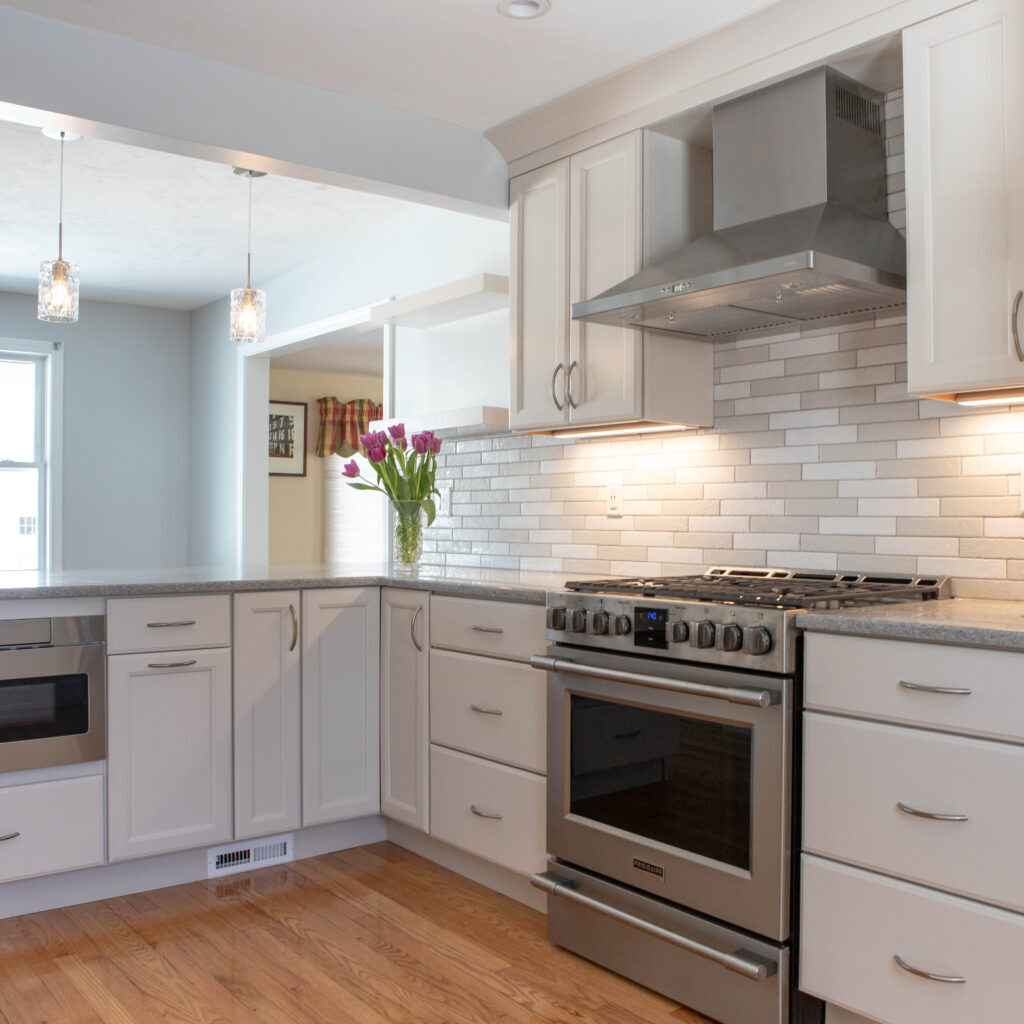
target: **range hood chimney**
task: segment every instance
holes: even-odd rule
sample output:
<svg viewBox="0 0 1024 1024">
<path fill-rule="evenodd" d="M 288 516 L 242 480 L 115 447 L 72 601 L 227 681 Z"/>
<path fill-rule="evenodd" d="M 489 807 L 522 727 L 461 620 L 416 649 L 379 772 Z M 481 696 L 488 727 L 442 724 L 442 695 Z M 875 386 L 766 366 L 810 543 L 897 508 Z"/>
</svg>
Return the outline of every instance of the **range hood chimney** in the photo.
<svg viewBox="0 0 1024 1024">
<path fill-rule="evenodd" d="M 714 231 L 596 297 L 571 306 L 574 320 L 714 337 L 906 306 L 906 242 L 887 219 L 883 96 L 825 66 L 818 68 L 713 108 Z"/>
</svg>

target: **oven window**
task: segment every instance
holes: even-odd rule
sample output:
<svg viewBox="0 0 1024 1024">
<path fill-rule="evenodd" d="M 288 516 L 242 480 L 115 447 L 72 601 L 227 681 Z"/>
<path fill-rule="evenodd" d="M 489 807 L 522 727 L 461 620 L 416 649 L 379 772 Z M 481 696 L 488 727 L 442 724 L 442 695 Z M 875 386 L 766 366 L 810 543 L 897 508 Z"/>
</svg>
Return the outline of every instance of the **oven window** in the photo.
<svg viewBox="0 0 1024 1024">
<path fill-rule="evenodd" d="M 719 722 L 573 695 L 571 701 L 570 809 L 576 815 L 749 871 L 751 858 L 752 727 Z"/>
<path fill-rule="evenodd" d="M 0 743 L 82 734 L 88 732 L 89 725 L 88 706 L 88 679 L 86 673 L 45 676 L 0 681 Z"/>
</svg>

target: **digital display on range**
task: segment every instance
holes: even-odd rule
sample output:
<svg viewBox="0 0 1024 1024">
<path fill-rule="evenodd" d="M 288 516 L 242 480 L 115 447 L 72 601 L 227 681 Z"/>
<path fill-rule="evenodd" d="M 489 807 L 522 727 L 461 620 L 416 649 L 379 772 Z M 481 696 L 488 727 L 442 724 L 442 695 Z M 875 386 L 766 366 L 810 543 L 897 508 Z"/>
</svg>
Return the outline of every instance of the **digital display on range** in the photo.
<svg viewBox="0 0 1024 1024">
<path fill-rule="evenodd" d="M 662 649 L 667 649 L 668 645 L 666 632 L 668 611 L 663 608 L 659 608 L 636 606 L 634 610 L 634 645 L 640 647 Z"/>
</svg>

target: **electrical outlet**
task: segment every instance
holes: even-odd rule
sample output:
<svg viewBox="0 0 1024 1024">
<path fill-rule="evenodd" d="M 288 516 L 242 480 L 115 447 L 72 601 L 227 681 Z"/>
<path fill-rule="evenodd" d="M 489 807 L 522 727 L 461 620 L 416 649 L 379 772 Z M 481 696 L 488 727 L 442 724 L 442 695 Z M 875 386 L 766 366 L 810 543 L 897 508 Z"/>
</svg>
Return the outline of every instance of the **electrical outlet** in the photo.
<svg viewBox="0 0 1024 1024">
<path fill-rule="evenodd" d="M 621 479 L 615 479 L 608 482 L 606 497 L 606 514 L 608 518 L 621 518 L 623 514 L 622 509 L 622 486 Z"/>
<path fill-rule="evenodd" d="M 438 485 L 439 497 L 437 503 L 437 515 L 443 517 L 449 517 L 451 512 L 453 485 L 449 483 L 442 483 Z"/>
</svg>

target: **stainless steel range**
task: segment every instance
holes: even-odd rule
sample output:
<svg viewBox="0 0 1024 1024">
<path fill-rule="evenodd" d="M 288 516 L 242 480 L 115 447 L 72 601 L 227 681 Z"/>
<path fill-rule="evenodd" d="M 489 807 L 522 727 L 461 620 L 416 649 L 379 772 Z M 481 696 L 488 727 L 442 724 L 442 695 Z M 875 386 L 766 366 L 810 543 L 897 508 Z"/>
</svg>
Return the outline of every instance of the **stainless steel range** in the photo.
<svg viewBox="0 0 1024 1024">
<path fill-rule="evenodd" d="M 821 1019 L 821 1004 L 797 994 L 795 982 L 796 867 L 799 832 L 798 760 L 801 690 L 797 618 L 804 609 L 947 597 L 949 580 L 844 573 L 830 574 L 730 567 L 712 569 L 702 576 L 569 582 L 564 591 L 547 594 L 547 653 L 530 658 L 532 666 L 548 671 L 548 870 L 532 881 L 549 893 L 548 934 L 552 941 L 728 1024 L 807 1024 Z"/>
</svg>

